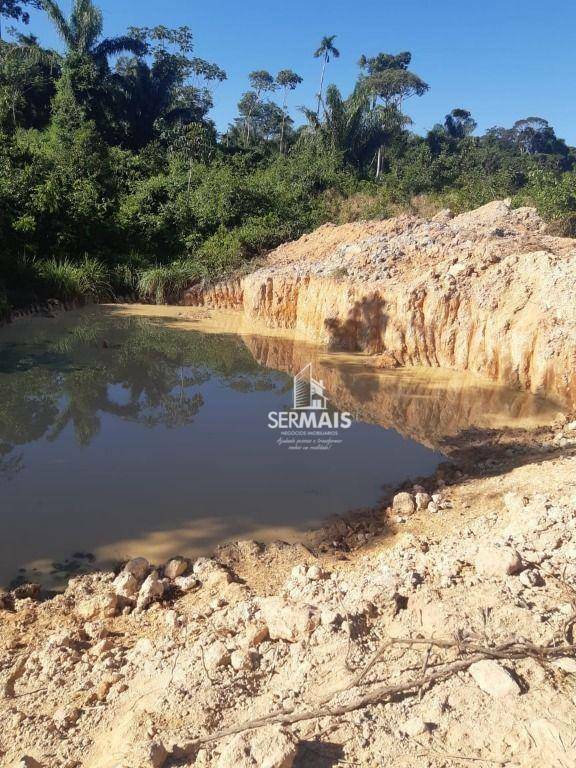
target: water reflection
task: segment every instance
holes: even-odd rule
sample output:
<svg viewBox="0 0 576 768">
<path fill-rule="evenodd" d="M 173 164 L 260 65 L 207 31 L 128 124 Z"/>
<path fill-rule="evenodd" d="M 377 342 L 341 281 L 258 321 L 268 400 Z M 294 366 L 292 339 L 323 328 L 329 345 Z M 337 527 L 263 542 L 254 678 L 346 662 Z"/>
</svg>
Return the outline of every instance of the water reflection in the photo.
<svg viewBox="0 0 576 768">
<path fill-rule="evenodd" d="M 32 320 L 3 330 L 0 336 L 0 473 L 9 478 L 23 469 L 23 459 L 18 447 L 44 438 L 53 443 L 67 427 L 72 427 L 78 446 L 88 446 L 100 432 L 103 414 L 108 414 L 152 428 L 159 425 L 170 428 L 192 423 L 204 401 L 201 393 L 189 391 L 215 376 L 239 392 L 289 387 L 289 382 L 263 371 L 240 339 L 232 335 L 212 336 L 196 333 L 178 333 L 161 322 L 142 317 L 116 318 L 113 313 L 93 309 L 61 316 L 56 321 Z"/>
<path fill-rule="evenodd" d="M 140 553 L 158 561 L 177 553 L 198 556 L 228 538 L 299 538 L 304 530 L 333 514 L 377 502 L 383 485 L 431 472 L 469 428 L 516 424 L 530 426 L 553 417 L 557 409 L 530 396 L 451 375 L 413 371 L 373 371 L 360 356 L 331 354 L 293 339 L 243 332 L 238 318 L 205 320 L 193 311 L 175 311 L 164 317 L 158 311 L 97 307 L 58 316 L 19 322 L 0 331 L 0 585 L 7 583 L 22 565 L 29 570 L 20 575 L 53 583 L 79 570 Z M 339 449 L 310 457 L 280 450 L 267 426 L 267 411 L 285 409 L 291 402 L 291 375 L 311 361 L 318 367 L 333 405 L 356 414 L 356 422 Z"/>
</svg>

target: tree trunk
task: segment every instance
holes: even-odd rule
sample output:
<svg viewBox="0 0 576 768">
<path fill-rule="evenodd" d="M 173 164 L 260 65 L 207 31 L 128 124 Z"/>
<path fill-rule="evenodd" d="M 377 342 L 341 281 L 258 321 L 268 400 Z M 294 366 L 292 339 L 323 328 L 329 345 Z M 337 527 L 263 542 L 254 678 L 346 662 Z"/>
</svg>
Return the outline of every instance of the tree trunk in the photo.
<svg viewBox="0 0 576 768">
<path fill-rule="evenodd" d="M 321 105 L 323 85 L 325 74 L 325 70 L 327 62 L 327 57 L 325 56 L 323 60 L 322 70 L 321 73 L 320 88 L 318 96 L 317 117 L 319 117 L 320 109 Z"/>
<path fill-rule="evenodd" d="M 379 146 L 377 154 L 376 176 L 376 179 L 378 179 L 380 175 L 381 171 L 382 161 L 382 146 Z"/>
<path fill-rule="evenodd" d="M 280 154 L 283 155 L 284 141 L 285 125 L 286 117 L 287 95 L 287 90 L 286 87 L 284 91 L 283 108 L 283 113 L 281 130 L 280 147 Z"/>
</svg>

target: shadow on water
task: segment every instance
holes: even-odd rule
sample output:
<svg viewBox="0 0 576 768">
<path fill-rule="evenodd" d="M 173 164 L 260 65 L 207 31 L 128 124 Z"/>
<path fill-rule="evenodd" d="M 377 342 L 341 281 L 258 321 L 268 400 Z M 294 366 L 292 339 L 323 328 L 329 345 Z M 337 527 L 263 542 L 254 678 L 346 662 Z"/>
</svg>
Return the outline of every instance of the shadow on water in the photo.
<svg viewBox="0 0 576 768">
<path fill-rule="evenodd" d="M 187 319 L 129 315 L 111 306 L 66 313 L 54 319 L 19 322 L 0 331 L 0 513 L 4 529 L 0 547 L 0 583 L 10 580 L 23 562 L 29 570 L 18 575 L 20 581 L 48 574 L 53 584 L 88 568 L 132 554 L 145 554 L 158 563 L 175 554 L 201 554 L 228 538 L 296 538 L 313 525 L 352 506 L 375 503 L 380 486 L 432 471 L 444 455 L 460 461 L 481 450 L 488 455 L 517 424 L 519 434 L 552 417 L 559 409 L 529 395 L 429 371 L 374 371 L 360 355 L 332 355 L 316 347 L 282 337 L 205 332 Z M 265 425 L 265 412 L 291 406 L 291 377 L 310 361 L 323 380 L 334 407 L 352 412 L 358 424 L 340 453 L 319 457 L 313 466 L 278 453 Z M 376 297 L 358 305 L 340 339 L 357 339 L 362 328 L 380 327 L 385 320 L 382 301 Z M 97 564 L 87 553 L 73 549 L 87 548 L 97 556 Z"/>
</svg>

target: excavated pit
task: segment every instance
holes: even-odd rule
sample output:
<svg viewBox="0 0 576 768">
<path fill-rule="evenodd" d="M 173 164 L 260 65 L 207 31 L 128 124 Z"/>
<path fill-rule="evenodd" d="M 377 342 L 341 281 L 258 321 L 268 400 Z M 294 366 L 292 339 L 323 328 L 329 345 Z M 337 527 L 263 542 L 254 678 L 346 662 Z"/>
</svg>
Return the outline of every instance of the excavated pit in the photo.
<svg viewBox="0 0 576 768">
<path fill-rule="evenodd" d="M 532 208 L 511 209 L 509 201 L 497 201 L 455 218 L 446 210 L 429 221 L 410 215 L 379 222 L 360 222 L 339 226 L 327 225 L 270 253 L 264 266 L 254 272 L 209 286 L 193 286 L 183 294 L 183 305 L 242 310 L 249 320 L 261 322 L 272 328 L 292 329 L 305 339 L 336 349 L 371 353 L 381 367 L 418 366 L 450 369 L 484 376 L 503 384 L 573 405 L 576 395 L 576 310 L 573 297 L 576 249 L 575 240 L 546 235 L 545 225 Z"/>
</svg>

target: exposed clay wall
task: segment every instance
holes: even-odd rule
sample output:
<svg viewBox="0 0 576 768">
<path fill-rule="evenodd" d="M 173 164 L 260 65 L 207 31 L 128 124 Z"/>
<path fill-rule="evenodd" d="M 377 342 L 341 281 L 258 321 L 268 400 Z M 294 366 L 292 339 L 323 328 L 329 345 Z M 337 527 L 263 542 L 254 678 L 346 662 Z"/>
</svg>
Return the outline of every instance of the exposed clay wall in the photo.
<svg viewBox="0 0 576 768">
<path fill-rule="evenodd" d="M 193 288 L 185 293 L 184 304 L 243 310 L 248 317 L 265 321 L 271 327 L 296 329 L 308 339 L 341 349 L 362 350 L 381 355 L 382 364 L 442 367 L 479 374 L 515 387 L 573 402 L 576 398 L 576 242 L 545 235 L 542 223 L 531 209 L 511 210 L 507 202 L 499 202 L 452 219 L 447 212 L 430 221 L 407 217 L 369 225 L 369 236 L 362 240 L 362 224 L 330 229 L 330 248 L 324 252 L 314 241 L 315 233 L 272 253 L 266 266 L 251 274 L 207 288 Z M 315 237 L 321 241 L 327 228 L 319 229 Z"/>
</svg>

